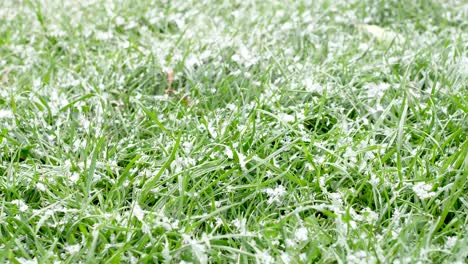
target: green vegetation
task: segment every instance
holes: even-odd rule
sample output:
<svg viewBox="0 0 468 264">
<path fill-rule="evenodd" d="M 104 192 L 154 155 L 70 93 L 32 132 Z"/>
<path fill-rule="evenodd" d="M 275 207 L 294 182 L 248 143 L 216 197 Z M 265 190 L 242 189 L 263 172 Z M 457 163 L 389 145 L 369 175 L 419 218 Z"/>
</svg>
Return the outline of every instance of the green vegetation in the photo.
<svg viewBox="0 0 468 264">
<path fill-rule="evenodd" d="M 149 1 L 115 0 L 0 0 L 0 262 L 21 263 L 334 263 L 466 263 L 468 255 L 468 44 L 468 3 L 454 0 L 278 1 L 165 0 Z"/>
</svg>

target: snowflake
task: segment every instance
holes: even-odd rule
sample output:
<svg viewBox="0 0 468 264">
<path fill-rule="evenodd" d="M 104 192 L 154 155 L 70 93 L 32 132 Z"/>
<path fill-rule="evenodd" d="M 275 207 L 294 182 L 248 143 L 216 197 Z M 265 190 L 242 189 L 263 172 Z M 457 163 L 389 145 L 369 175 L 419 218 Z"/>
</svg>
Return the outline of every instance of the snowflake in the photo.
<svg viewBox="0 0 468 264">
<path fill-rule="evenodd" d="M 142 221 L 144 217 L 145 213 L 144 212 L 138 204 L 135 204 L 134 208 L 133 209 L 133 215 L 140 221 Z"/>
<path fill-rule="evenodd" d="M 274 189 L 270 188 L 265 189 L 265 194 L 266 192 L 269 197 L 268 201 L 268 204 L 272 204 L 274 202 L 280 203 L 280 198 L 286 194 L 286 192 L 285 188 L 281 185 L 280 185 L 275 188 Z"/>
<path fill-rule="evenodd" d="M 301 227 L 296 230 L 294 235 L 297 242 L 302 242 L 307 240 L 308 238 L 308 231 L 305 227 Z"/>
<path fill-rule="evenodd" d="M 379 84 L 373 83 L 366 83 L 363 88 L 367 91 L 367 94 L 369 98 L 375 98 L 379 99 L 380 98 L 384 95 L 385 91 L 389 89 L 390 88 L 390 84 L 386 83 L 377 83 Z"/>
<path fill-rule="evenodd" d="M 23 212 L 27 211 L 29 207 L 28 206 L 24 201 L 20 200 L 13 200 L 11 203 L 17 206 L 19 210 L 19 211 Z"/>
<path fill-rule="evenodd" d="M 435 192 L 431 191 L 433 187 L 431 184 L 423 183 L 425 182 L 417 182 L 412 188 L 416 195 L 421 199 L 427 199 L 435 196 L 436 194 Z"/>
<path fill-rule="evenodd" d="M 285 113 L 282 113 L 278 114 L 279 121 L 280 120 L 285 123 L 289 123 L 294 121 L 295 119 L 296 118 L 292 115 L 290 115 Z"/>
<path fill-rule="evenodd" d="M 77 245 L 69 245 L 65 246 L 65 250 L 71 255 L 78 253 L 80 251 L 81 247 L 79 244 L 75 244 Z"/>
</svg>

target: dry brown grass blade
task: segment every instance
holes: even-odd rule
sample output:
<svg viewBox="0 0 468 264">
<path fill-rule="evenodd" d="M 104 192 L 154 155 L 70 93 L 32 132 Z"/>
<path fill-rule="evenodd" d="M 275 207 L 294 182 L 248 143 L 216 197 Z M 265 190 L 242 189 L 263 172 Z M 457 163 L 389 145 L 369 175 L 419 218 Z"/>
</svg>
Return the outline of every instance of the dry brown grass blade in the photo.
<svg viewBox="0 0 468 264">
<path fill-rule="evenodd" d="M 171 90 L 172 88 L 172 84 L 174 80 L 174 72 L 172 68 L 168 68 L 166 71 L 167 76 L 167 80 L 168 90 Z"/>
<path fill-rule="evenodd" d="M 173 95 L 177 94 L 177 91 L 172 89 L 166 89 L 165 92 L 165 94 L 169 95 Z"/>
<path fill-rule="evenodd" d="M 8 83 L 9 81 L 9 77 L 10 69 L 6 69 L 2 75 L 1 78 L 1 82 L 4 83 Z"/>
<path fill-rule="evenodd" d="M 174 72 L 172 68 L 168 68 L 166 71 L 167 77 L 167 84 L 168 86 L 166 90 L 165 89 L 165 94 L 169 96 L 176 95 L 178 95 L 177 98 L 180 101 L 186 106 L 190 106 L 191 104 L 191 102 L 188 96 L 182 95 L 182 96 L 177 94 L 180 93 L 176 90 L 171 88 L 174 80 Z"/>
</svg>

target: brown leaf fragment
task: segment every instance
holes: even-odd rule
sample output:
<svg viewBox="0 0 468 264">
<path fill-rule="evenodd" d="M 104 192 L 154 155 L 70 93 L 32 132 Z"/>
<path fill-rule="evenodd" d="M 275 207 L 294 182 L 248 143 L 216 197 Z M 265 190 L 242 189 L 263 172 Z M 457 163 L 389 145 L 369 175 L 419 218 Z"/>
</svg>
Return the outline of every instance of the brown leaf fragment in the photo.
<svg viewBox="0 0 468 264">
<path fill-rule="evenodd" d="M 177 91 L 172 89 L 166 89 L 165 92 L 165 94 L 170 95 L 176 95 L 177 93 Z"/>
<path fill-rule="evenodd" d="M 186 106 L 190 106 L 191 104 L 191 102 L 188 96 L 184 96 L 181 98 L 180 99 L 184 104 Z"/>
</svg>

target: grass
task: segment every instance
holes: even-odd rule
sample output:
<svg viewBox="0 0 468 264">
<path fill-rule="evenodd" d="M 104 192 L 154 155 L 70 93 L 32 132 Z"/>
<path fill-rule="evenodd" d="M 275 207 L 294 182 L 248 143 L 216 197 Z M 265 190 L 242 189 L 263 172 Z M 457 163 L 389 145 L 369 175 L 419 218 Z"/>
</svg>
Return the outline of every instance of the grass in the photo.
<svg viewBox="0 0 468 264">
<path fill-rule="evenodd" d="M 467 4 L 462 1 L 423 0 L 413 1 L 225 1 L 9 0 L 0 2 L 0 262 L 16 263 L 190 263 L 467 263 L 468 245 L 468 140 Z"/>
</svg>

